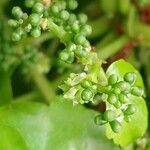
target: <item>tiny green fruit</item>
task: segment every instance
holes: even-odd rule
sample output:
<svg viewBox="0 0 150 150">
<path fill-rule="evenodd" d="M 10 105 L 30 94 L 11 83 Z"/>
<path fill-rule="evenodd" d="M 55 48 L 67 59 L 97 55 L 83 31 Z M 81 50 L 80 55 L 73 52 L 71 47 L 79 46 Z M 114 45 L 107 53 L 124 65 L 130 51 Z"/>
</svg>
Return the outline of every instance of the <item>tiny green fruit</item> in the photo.
<svg viewBox="0 0 150 150">
<path fill-rule="evenodd" d="M 37 3 L 33 6 L 33 10 L 35 13 L 39 13 L 39 14 L 43 12 L 44 10 L 44 5 L 43 4 L 38 2 L 39 3 Z"/>
<path fill-rule="evenodd" d="M 115 121 L 110 122 L 111 129 L 116 133 L 119 133 L 121 129 L 121 125 L 120 122 L 117 121 L 117 120 L 113 120 Z"/>
<path fill-rule="evenodd" d="M 34 13 L 29 16 L 30 22 L 32 26 L 38 26 L 40 22 L 40 18 L 39 14 Z"/>
<path fill-rule="evenodd" d="M 124 80 L 129 83 L 131 84 L 135 84 L 133 83 L 135 82 L 137 77 L 136 73 L 132 72 L 128 72 L 130 73 L 126 73 L 124 76 Z"/>
<path fill-rule="evenodd" d="M 69 0 L 67 3 L 68 8 L 71 10 L 73 10 L 77 8 L 78 6 L 78 4 L 76 0 Z"/>
<path fill-rule="evenodd" d="M 34 28 L 33 30 L 32 28 L 31 35 L 36 38 L 40 36 L 41 34 L 41 29 L 37 28 Z"/>
<path fill-rule="evenodd" d="M 121 92 L 126 94 L 130 93 L 131 89 L 131 85 L 127 82 L 123 81 L 119 81 L 121 82 L 117 83 L 116 87 L 120 89 Z"/>
<path fill-rule="evenodd" d="M 108 80 L 108 84 L 113 85 L 117 83 L 118 79 L 118 77 L 114 74 L 113 74 L 109 76 Z"/>
<path fill-rule="evenodd" d="M 118 99 L 116 95 L 112 93 L 108 95 L 108 97 L 107 101 L 111 104 L 115 104 L 116 103 Z"/>
<path fill-rule="evenodd" d="M 81 95 L 82 99 L 85 101 L 89 101 L 93 96 L 93 92 L 91 90 L 87 89 L 83 90 L 83 91 Z"/>
<path fill-rule="evenodd" d="M 131 91 L 131 92 L 133 95 L 141 97 L 144 93 L 144 90 L 140 87 L 133 87 Z"/>
<path fill-rule="evenodd" d="M 103 115 L 103 119 L 109 122 L 113 121 L 114 119 L 115 121 L 116 115 L 115 111 L 110 110 L 106 110 Z"/>
<path fill-rule="evenodd" d="M 17 7 L 13 7 L 12 11 L 12 15 L 19 19 L 23 16 L 23 13 L 20 7 L 16 6 Z"/>
<path fill-rule="evenodd" d="M 136 108 L 133 104 L 129 104 L 127 108 L 124 112 L 125 115 L 132 115 L 136 112 Z"/>
</svg>

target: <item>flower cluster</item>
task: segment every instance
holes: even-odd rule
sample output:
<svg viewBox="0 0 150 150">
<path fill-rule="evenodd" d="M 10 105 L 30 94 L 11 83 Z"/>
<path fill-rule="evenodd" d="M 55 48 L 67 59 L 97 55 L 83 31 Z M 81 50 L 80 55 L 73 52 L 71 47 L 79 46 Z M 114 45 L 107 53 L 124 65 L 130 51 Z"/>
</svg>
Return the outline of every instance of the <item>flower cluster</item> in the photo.
<svg viewBox="0 0 150 150">
<path fill-rule="evenodd" d="M 124 120 L 128 122 L 132 119 L 132 115 L 136 112 L 136 106 L 130 102 L 130 95 L 139 96 L 143 96 L 143 89 L 139 87 L 134 86 L 136 81 L 137 75 L 133 72 L 126 73 L 122 79 L 112 73 L 108 78 L 102 67 L 102 60 L 99 59 L 97 53 L 92 51 L 92 48 L 87 38 L 92 32 L 91 26 L 87 24 L 87 16 L 84 14 L 75 15 L 72 11 L 77 8 L 78 4 L 76 0 L 69 0 L 49 1 L 49 3 L 44 3 L 47 1 L 41 0 L 42 1 L 32 0 L 25 0 L 25 6 L 31 10 L 31 14 L 24 13 L 19 6 L 12 9 L 12 13 L 15 19 L 9 20 L 9 24 L 14 30 L 12 37 L 12 41 L 18 41 L 27 36 L 28 35 L 35 37 L 39 37 L 43 31 L 47 31 L 54 36 L 58 37 L 63 44 L 65 45 L 65 49 L 60 52 L 59 56 L 61 60 L 68 63 L 72 63 L 76 60 L 84 66 L 83 72 L 75 74 L 76 73 L 71 73 L 67 80 L 59 87 L 64 91 L 64 98 L 72 100 L 74 104 L 79 104 L 92 103 L 97 104 L 103 101 L 106 103 L 106 110 L 95 117 L 95 124 L 101 125 L 109 123 L 111 127 L 114 132 L 118 133 L 121 128 L 121 124 Z"/>
<path fill-rule="evenodd" d="M 124 120 L 129 123 L 132 118 L 132 116 L 136 111 L 136 106 L 130 101 L 130 97 L 131 95 L 141 97 L 143 96 L 143 89 L 140 87 L 134 86 L 137 77 L 136 73 L 132 72 L 127 73 L 125 74 L 123 79 L 119 79 L 117 75 L 113 74 L 108 77 L 108 81 L 107 85 L 103 86 L 99 83 L 95 83 L 91 81 L 88 75 L 88 73 L 84 72 L 85 73 L 75 74 L 71 74 L 70 76 L 60 87 L 64 92 L 64 98 L 72 100 L 74 104 L 79 104 L 77 103 L 83 104 L 91 102 L 91 103 L 96 104 L 100 103 L 101 102 L 105 102 L 106 104 L 106 110 L 95 117 L 95 123 L 99 125 L 104 125 L 102 124 L 110 123 L 110 125 L 113 131 L 117 133 L 119 132 L 121 128 L 121 124 Z"/>
</svg>

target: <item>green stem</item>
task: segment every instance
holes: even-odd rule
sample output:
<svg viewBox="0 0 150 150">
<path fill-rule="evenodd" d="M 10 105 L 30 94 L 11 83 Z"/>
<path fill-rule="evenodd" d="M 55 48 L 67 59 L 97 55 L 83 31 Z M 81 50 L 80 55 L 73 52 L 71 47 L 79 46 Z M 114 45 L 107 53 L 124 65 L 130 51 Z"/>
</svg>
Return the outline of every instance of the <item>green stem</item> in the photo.
<svg viewBox="0 0 150 150">
<path fill-rule="evenodd" d="M 71 40 L 68 33 L 66 32 L 52 21 L 52 19 L 49 19 L 48 22 L 48 27 L 49 31 L 60 39 L 62 43 L 64 43 L 66 46 L 68 42 L 69 43 Z"/>
<path fill-rule="evenodd" d="M 107 46 L 102 49 L 103 50 L 98 51 L 98 54 L 101 59 L 105 60 L 109 58 L 109 57 L 114 55 L 116 53 L 129 41 L 129 37 L 128 37 L 125 35 L 122 36 L 118 39 L 111 43 Z M 96 49 L 98 49 L 97 46 Z"/>
<path fill-rule="evenodd" d="M 53 98 L 54 94 L 54 92 L 51 86 L 50 85 L 49 81 L 47 79 L 44 75 L 40 73 L 35 70 L 31 71 L 32 80 L 33 80 L 36 86 L 44 98 L 46 103 L 49 105 Z"/>
</svg>

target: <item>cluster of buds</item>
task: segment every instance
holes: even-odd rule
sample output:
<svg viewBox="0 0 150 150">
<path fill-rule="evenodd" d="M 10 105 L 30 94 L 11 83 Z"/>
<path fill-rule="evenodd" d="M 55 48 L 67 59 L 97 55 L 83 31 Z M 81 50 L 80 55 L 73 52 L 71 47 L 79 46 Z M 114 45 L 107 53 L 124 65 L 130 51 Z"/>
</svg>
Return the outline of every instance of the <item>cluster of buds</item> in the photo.
<svg viewBox="0 0 150 150">
<path fill-rule="evenodd" d="M 136 111 L 136 107 L 129 99 L 130 95 L 138 96 L 139 97 L 143 96 L 143 89 L 140 87 L 134 86 L 137 77 L 136 73 L 132 72 L 127 73 L 125 74 L 123 79 L 119 79 L 117 75 L 113 74 L 108 77 L 108 84 L 105 86 L 100 85 L 93 82 L 88 79 L 88 74 L 84 73 L 76 74 L 71 74 L 70 76 L 60 87 L 64 92 L 64 98 L 72 100 L 74 104 L 78 104 L 78 103 L 82 104 L 89 103 L 97 104 L 103 101 L 104 102 L 106 103 L 106 109 L 97 116 L 95 118 L 95 123 L 99 125 L 103 125 L 104 124 L 109 123 L 113 131 L 117 133 L 120 131 L 121 127 L 121 123 L 125 120 L 126 122 L 130 122 L 132 118 L 132 116 Z"/>
</svg>

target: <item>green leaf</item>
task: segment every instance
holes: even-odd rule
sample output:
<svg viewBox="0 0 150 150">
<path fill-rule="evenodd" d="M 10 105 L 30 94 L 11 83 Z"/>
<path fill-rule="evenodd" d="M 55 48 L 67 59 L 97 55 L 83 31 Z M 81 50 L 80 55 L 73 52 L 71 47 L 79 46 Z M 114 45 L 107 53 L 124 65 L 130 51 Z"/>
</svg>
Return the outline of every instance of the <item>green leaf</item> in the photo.
<svg viewBox="0 0 150 150">
<path fill-rule="evenodd" d="M 129 97 L 130 101 L 130 103 L 135 105 L 137 109 L 136 113 L 132 116 L 132 119 L 130 123 L 126 123 L 125 120 L 122 124 L 122 131 L 117 134 L 113 132 L 109 125 L 106 126 L 106 134 L 109 139 L 113 139 L 114 142 L 119 145 L 123 147 L 124 147 L 133 142 L 138 138 L 144 135 L 145 131 L 146 133 L 147 125 L 148 121 L 147 120 L 148 114 L 146 104 L 143 98 L 130 95 Z M 113 74 L 118 75 L 119 78 L 123 78 L 124 74 L 128 72 L 135 72 L 137 75 L 137 81 L 135 82 L 135 86 L 139 86 L 144 87 L 144 85 L 141 76 L 137 70 L 130 64 L 123 60 L 120 60 L 115 62 L 108 68 L 107 73 L 107 75 Z"/>
<path fill-rule="evenodd" d="M 9 73 L 3 72 L 5 71 L 0 71 L 0 105 L 6 104 L 10 102 L 12 100 L 12 96 L 11 83 L 10 78 L 8 74 Z"/>
<path fill-rule="evenodd" d="M 7 126 L 1 126 L 0 124 L 0 132 L 1 130 L 0 139 L 0 149 L 3 150 L 9 150 L 16 149 L 27 150 L 27 148 L 23 138 L 22 138 L 18 132 L 18 131 L 11 127 Z"/>
<path fill-rule="evenodd" d="M 53 103 L 52 101 L 50 108 L 46 105 L 34 102 L 15 103 L 4 106 L 0 108 L 0 149 L 5 150 L 19 149 L 24 150 L 93 150 L 99 150 L 103 149 L 112 150 L 119 150 L 119 148 L 106 138 L 104 132 L 103 128 L 95 125 L 93 119 L 97 112 L 87 109 L 82 106 L 78 106 L 74 107 L 71 102 L 65 101 L 58 97 Z"/>
<path fill-rule="evenodd" d="M 54 126 L 55 130 L 51 136 L 50 139 L 51 142 L 48 145 L 47 150 L 51 149 L 60 150 L 100 150 L 104 149 L 111 150 L 119 150 L 118 146 L 113 145 L 112 142 L 107 139 L 105 135 L 104 130 L 101 126 L 96 126 L 94 122 L 94 116 L 98 115 L 95 111 L 87 109 L 80 105 L 75 106 L 72 106 L 72 102 L 70 102 L 59 99 L 58 101 L 54 101 L 51 105 L 50 113 L 51 117 L 50 117 L 53 121 Z"/>
<path fill-rule="evenodd" d="M 49 118 L 49 108 L 39 103 L 33 103 L 29 102 L 27 103 L 21 103 L 11 104 L 4 106 L 0 108 L 0 125 L 6 127 L 4 128 L 0 128 L 0 133 L 4 133 L 0 135 L 0 146 L 3 145 L 3 150 L 10 150 L 8 146 L 8 144 L 11 148 L 11 150 L 17 148 L 18 145 L 19 149 L 24 150 L 45 150 L 46 144 L 50 135 L 50 131 L 52 128 Z M 16 142 L 18 139 L 19 144 Z M 4 143 L 6 144 L 4 146 L 3 142 Z M 14 135 L 14 140 L 13 138 Z"/>
</svg>

